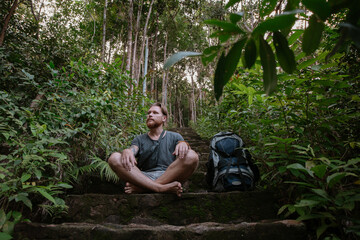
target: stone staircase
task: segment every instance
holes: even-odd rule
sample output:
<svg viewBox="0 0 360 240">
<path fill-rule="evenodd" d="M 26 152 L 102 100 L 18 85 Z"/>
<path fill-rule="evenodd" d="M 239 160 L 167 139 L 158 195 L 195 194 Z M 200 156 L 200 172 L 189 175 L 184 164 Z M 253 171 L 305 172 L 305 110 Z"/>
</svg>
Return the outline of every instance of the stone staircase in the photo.
<svg viewBox="0 0 360 240">
<path fill-rule="evenodd" d="M 67 215 L 56 224 L 38 223 L 26 223 L 18 224 L 15 229 L 15 239 L 119 239 L 166 239 L 170 240 L 177 239 L 213 239 L 278 240 L 287 239 L 302 240 L 307 239 L 307 233 L 305 227 L 302 223 L 292 220 L 278 220 L 276 215 L 277 209 L 277 199 L 275 193 L 267 191 L 234 192 L 218 193 L 208 192 L 205 181 L 206 163 L 208 156 L 208 142 L 203 140 L 190 128 L 170 129 L 181 133 L 185 139 L 200 156 L 200 165 L 185 187 L 186 189 L 181 198 L 170 194 L 137 194 L 125 195 L 120 184 L 107 183 L 96 178 L 91 180 L 90 187 L 80 194 L 67 195 L 66 201 L 69 207 Z"/>
</svg>

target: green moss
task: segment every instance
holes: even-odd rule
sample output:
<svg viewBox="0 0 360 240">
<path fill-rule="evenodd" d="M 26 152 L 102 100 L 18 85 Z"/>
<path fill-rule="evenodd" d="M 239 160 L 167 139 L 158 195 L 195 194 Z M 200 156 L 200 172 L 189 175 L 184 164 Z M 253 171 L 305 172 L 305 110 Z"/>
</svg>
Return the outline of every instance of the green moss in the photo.
<svg viewBox="0 0 360 240">
<path fill-rule="evenodd" d="M 170 211 L 168 207 L 166 206 L 161 206 L 158 210 L 153 213 L 154 215 L 155 216 L 160 219 L 167 220 L 169 217 Z"/>
<path fill-rule="evenodd" d="M 201 206 L 195 205 L 191 206 L 188 206 L 185 211 L 187 216 L 193 219 L 195 218 L 195 219 L 199 218 L 201 220 L 205 218 L 206 216 L 205 208 L 204 210 Z"/>
</svg>

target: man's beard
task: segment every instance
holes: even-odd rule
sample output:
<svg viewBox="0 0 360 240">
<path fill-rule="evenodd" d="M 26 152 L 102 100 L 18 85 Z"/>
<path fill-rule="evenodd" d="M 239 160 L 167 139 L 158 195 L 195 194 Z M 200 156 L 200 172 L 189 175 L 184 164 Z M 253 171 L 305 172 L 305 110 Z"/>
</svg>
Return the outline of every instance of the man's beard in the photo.
<svg viewBox="0 0 360 240">
<path fill-rule="evenodd" d="M 161 123 L 154 121 L 156 120 L 150 119 L 152 120 L 148 119 L 146 122 L 147 126 L 149 129 L 153 129 L 158 127 L 162 125 L 162 122 L 159 122 Z"/>
</svg>

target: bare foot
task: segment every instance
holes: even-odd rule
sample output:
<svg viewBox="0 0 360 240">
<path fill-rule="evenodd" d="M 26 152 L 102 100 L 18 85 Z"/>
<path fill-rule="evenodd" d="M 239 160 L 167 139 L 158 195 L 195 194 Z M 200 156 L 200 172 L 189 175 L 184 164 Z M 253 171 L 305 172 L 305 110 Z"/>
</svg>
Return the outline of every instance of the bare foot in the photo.
<svg viewBox="0 0 360 240">
<path fill-rule="evenodd" d="M 126 186 L 124 188 L 125 193 L 129 194 L 136 193 L 142 193 L 146 192 L 145 189 L 142 188 L 132 184 L 128 182 L 126 182 Z"/>
<path fill-rule="evenodd" d="M 181 197 L 181 193 L 183 192 L 183 189 L 180 182 L 176 182 L 176 181 L 171 183 L 165 184 L 160 184 L 158 192 L 167 193 L 174 193 L 179 197 Z M 142 188 L 127 182 L 125 187 L 124 189 L 126 194 L 150 192 Z"/>
<path fill-rule="evenodd" d="M 179 197 L 181 197 L 181 193 L 183 192 L 182 186 L 180 182 L 175 182 L 177 181 L 166 184 L 162 185 L 161 190 L 160 188 L 160 192 L 173 193 L 174 193 Z"/>
</svg>

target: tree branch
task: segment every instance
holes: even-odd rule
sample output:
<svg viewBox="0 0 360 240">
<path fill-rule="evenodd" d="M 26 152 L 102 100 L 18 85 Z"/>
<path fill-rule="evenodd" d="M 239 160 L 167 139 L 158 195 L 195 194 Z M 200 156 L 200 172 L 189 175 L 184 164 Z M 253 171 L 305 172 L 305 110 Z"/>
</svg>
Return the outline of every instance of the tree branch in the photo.
<svg viewBox="0 0 360 240">
<path fill-rule="evenodd" d="M 29 0 L 31 8 L 31 11 L 36 22 L 39 22 L 39 19 L 36 15 L 34 10 L 33 1 L 31 0 Z"/>
<path fill-rule="evenodd" d="M 20 2 L 17 0 L 15 0 L 9 12 L 5 18 L 3 27 L 0 34 L 0 46 L 2 46 L 4 41 L 6 32 L 9 22 L 15 11 Z"/>
</svg>

